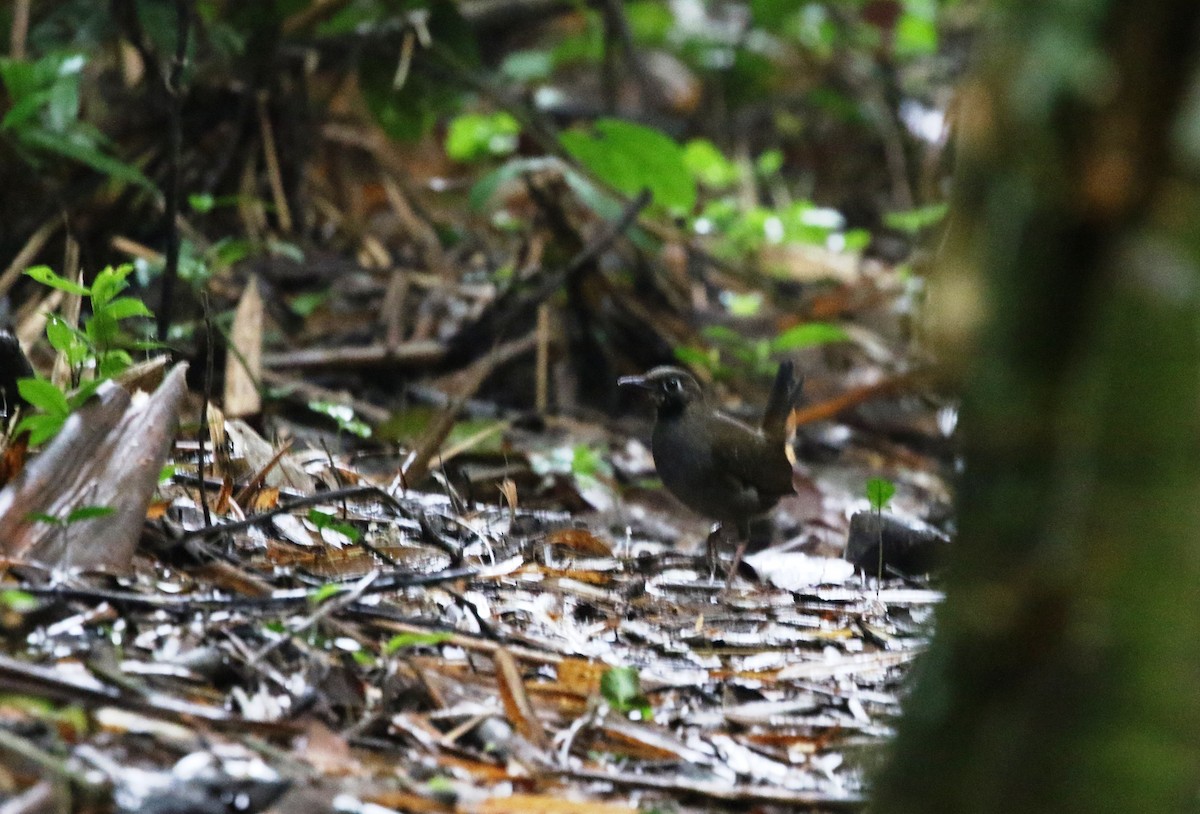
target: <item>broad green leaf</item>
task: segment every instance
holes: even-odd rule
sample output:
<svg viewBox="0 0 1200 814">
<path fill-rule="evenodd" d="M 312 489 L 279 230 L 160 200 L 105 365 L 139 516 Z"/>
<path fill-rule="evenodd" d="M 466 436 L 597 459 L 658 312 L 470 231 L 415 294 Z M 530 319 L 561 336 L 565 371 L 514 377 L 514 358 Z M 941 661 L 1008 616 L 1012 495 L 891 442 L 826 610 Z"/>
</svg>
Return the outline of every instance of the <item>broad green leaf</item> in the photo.
<svg viewBox="0 0 1200 814">
<path fill-rule="evenodd" d="M 99 355 L 97 361 L 97 374 L 101 379 L 114 377 L 125 371 L 134 363 L 130 354 L 123 350 L 110 350 Z"/>
<path fill-rule="evenodd" d="M 92 306 L 94 311 L 102 310 L 119 292 L 126 288 L 128 284 L 126 279 L 133 270 L 133 266 L 129 264 L 123 264 L 116 267 L 109 266 L 98 273 L 91 287 Z"/>
<path fill-rule="evenodd" d="M 80 333 L 70 326 L 59 315 L 50 315 L 46 327 L 47 339 L 55 350 L 69 357 L 72 350 L 84 343 Z"/>
<path fill-rule="evenodd" d="M 880 512 L 884 508 L 894 495 L 896 490 L 894 483 L 889 480 L 881 478 L 870 478 L 867 482 L 867 496 L 873 509 Z"/>
<path fill-rule="evenodd" d="M 66 417 L 62 415 L 40 414 L 28 416 L 20 421 L 16 429 L 17 433 L 30 432 L 30 444 L 37 447 L 55 435 L 61 429 Z"/>
<path fill-rule="evenodd" d="M 119 329 L 116 319 L 104 311 L 95 312 L 84 324 L 84 334 L 93 345 L 100 348 L 108 347 L 113 344 L 117 337 Z"/>
<path fill-rule="evenodd" d="M 680 212 L 689 212 L 695 204 L 697 195 L 695 183 L 686 165 L 682 148 L 667 135 L 655 129 L 616 119 L 600 119 L 595 122 L 590 131 L 576 130 L 565 132 L 560 137 L 564 147 L 574 158 L 613 188 L 627 195 L 636 195 L 647 188 L 658 205 Z"/>
<path fill-rule="evenodd" d="M 46 414 L 61 417 L 68 416 L 70 409 L 66 397 L 62 390 L 48 380 L 35 378 L 23 378 L 18 381 L 18 390 L 21 396 L 29 403 Z"/>
<path fill-rule="evenodd" d="M 109 302 L 103 311 L 106 315 L 116 320 L 120 320 L 133 317 L 153 317 L 153 313 L 148 308 L 142 300 L 130 297 L 122 297 Z"/>
<path fill-rule="evenodd" d="M 697 181 L 714 190 L 723 190 L 737 182 L 739 174 L 738 167 L 724 156 L 710 140 L 697 138 L 689 141 L 684 147 L 684 161 L 689 171 Z"/>
</svg>

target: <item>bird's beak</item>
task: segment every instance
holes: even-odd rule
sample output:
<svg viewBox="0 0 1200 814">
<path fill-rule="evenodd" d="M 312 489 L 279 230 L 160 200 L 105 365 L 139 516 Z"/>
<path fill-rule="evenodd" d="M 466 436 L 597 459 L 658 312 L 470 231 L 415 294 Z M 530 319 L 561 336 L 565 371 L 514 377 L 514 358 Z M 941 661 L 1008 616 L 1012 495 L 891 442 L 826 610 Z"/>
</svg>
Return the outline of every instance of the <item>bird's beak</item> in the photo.
<svg viewBox="0 0 1200 814">
<path fill-rule="evenodd" d="M 645 376 L 624 376 L 619 378 L 617 382 L 619 386 L 632 386 L 648 390 L 654 388 Z"/>
</svg>

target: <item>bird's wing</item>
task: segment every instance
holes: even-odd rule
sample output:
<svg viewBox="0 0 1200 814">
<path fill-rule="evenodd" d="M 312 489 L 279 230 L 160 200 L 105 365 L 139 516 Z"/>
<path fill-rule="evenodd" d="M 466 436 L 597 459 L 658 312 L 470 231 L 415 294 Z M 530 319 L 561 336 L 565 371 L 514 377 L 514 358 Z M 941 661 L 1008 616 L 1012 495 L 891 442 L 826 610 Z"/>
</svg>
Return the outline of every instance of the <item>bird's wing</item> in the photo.
<svg viewBox="0 0 1200 814">
<path fill-rule="evenodd" d="M 724 473 L 740 487 L 753 489 L 760 500 L 772 503 L 781 495 L 790 494 L 794 491 L 792 483 L 792 468 L 783 450 L 784 439 L 768 437 L 763 433 L 755 431 L 733 418 L 717 413 L 716 419 L 734 425 L 733 431 L 746 433 L 742 444 L 714 444 L 712 450 L 713 458 L 718 470 Z M 763 454 L 773 447 L 776 455 Z M 764 465 L 763 460 L 770 462 Z"/>
</svg>

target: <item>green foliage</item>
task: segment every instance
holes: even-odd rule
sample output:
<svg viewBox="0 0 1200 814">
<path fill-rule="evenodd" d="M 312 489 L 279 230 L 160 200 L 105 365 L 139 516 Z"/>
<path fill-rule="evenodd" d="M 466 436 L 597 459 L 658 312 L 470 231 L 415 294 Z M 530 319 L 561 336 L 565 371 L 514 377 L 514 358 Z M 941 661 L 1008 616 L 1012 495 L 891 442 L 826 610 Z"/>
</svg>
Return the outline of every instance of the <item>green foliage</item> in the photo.
<svg viewBox="0 0 1200 814">
<path fill-rule="evenodd" d="M 632 196 L 648 188 L 656 205 L 680 213 L 689 212 L 695 204 L 697 196 L 696 187 L 685 161 L 683 149 L 667 135 L 651 128 L 616 119 L 601 119 L 594 122 L 590 131 L 576 130 L 565 132 L 560 137 L 564 147 L 572 157 L 606 183 L 621 193 Z"/>
<path fill-rule="evenodd" d="M 309 317 L 329 299 L 330 294 L 328 290 L 297 294 L 288 300 L 288 307 L 292 312 L 301 317 Z"/>
<path fill-rule="evenodd" d="M 153 190 L 154 186 L 138 169 L 119 160 L 106 151 L 108 146 L 102 132 L 80 119 L 80 83 L 87 61 L 83 53 L 49 53 L 37 60 L 0 58 L 0 75 L 11 102 L 11 107 L 0 122 L 0 132 L 11 138 L 31 163 L 41 167 L 48 157 L 66 158 L 86 165 L 114 179 Z"/>
<path fill-rule="evenodd" d="M 693 222 L 693 229 L 699 233 L 713 236 L 716 240 L 714 249 L 718 255 L 736 257 L 756 252 L 768 246 L 795 244 L 848 249 L 865 245 L 868 234 L 844 231 L 844 219 L 836 210 L 818 206 L 808 201 L 796 201 L 782 208 L 758 206 L 745 209 L 732 197 L 722 197 L 707 203 Z"/>
<path fill-rule="evenodd" d="M 386 655 L 391 655 L 401 650 L 425 646 L 436 646 L 452 640 L 454 634 L 447 632 L 431 632 L 429 633 L 406 633 L 395 635 L 386 642 L 383 649 Z"/>
<path fill-rule="evenodd" d="M 912 234 L 918 233 L 924 229 L 937 224 L 944 218 L 948 210 L 948 205 L 944 203 L 937 203 L 905 211 L 888 213 L 884 215 L 884 224 L 888 227 Z"/>
<path fill-rule="evenodd" d="M 719 325 L 705 327 L 701 333 L 711 344 L 709 348 L 679 347 L 675 352 L 677 358 L 685 364 L 707 369 L 717 378 L 725 378 L 732 374 L 733 368 L 723 363 L 726 356 L 736 359 L 737 367 L 763 377 L 773 376 L 777 364 L 775 359 L 780 355 L 811 347 L 849 340 L 844 329 L 832 323 L 812 322 L 797 325 L 770 339 L 754 339 L 730 327 Z"/>
<path fill-rule="evenodd" d="M 370 426 L 357 417 L 352 407 L 348 405 L 325 401 L 314 400 L 307 403 L 308 408 L 314 412 L 334 420 L 340 430 L 364 439 L 372 437 L 372 431 Z"/>
<path fill-rule="evenodd" d="M 91 286 L 85 286 L 62 277 L 46 266 L 31 267 L 24 272 L 33 279 L 52 288 L 89 299 L 90 312 L 80 331 L 55 314 L 47 319 L 46 335 L 50 344 L 68 364 L 76 391 L 69 396 L 50 381 L 34 378 L 21 379 L 18 383 L 19 392 L 39 412 L 24 418 L 18 426 L 19 431 L 29 430 L 33 445 L 42 443 L 55 435 L 71 412 L 83 404 L 102 383 L 126 370 L 133 360 L 127 348 L 138 349 L 154 347 L 155 343 L 138 340 L 124 331 L 122 323 L 132 319 L 154 316 L 139 298 L 117 296 L 129 286 L 127 279 L 134 266 L 108 267 L 98 273 Z M 83 382 L 83 372 L 90 368 L 94 376 L 89 382 Z"/>
<path fill-rule="evenodd" d="M 103 506 L 84 506 L 73 510 L 64 516 L 60 517 L 44 513 L 31 513 L 27 516 L 32 520 L 56 526 L 65 529 L 72 525 L 84 521 L 109 516 L 115 513 L 115 508 Z"/>
<path fill-rule="evenodd" d="M 515 151 L 521 127 L 513 116 L 504 111 L 490 114 L 476 113 L 463 114 L 450 121 L 445 142 L 446 151 L 450 158 L 462 162 L 470 162 L 493 157 L 509 155 Z"/>
<path fill-rule="evenodd" d="M 647 699 L 644 695 L 640 683 L 640 676 L 637 670 L 631 667 L 613 667 L 603 672 L 600 682 L 600 689 L 603 697 L 616 711 L 624 713 L 637 712 L 643 720 L 652 718 L 652 710 Z"/>
<path fill-rule="evenodd" d="M 835 342 L 847 341 L 849 337 L 845 330 L 835 324 L 820 322 L 812 322 L 796 325 L 780 334 L 770 341 L 770 348 L 773 353 L 783 353 Z"/>
<path fill-rule="evenodd" d="M 895 494 L 896 488 L 892 481 L 877 477 L 868 479 L 866 486 L 867 496 L 874 511 L 881 512 L 887 505 Z"/>
<path fill-rule="evenodd" d="M 50 287 L 89 298 L 91 314 L 85 319 L 82 331 L 73 327 L 56 317 L 49 319 L 47 327 L 47 337 L 51 345 L 64 356 L 71 368 L 73 383 L 78 384 L 84 367 L 91 364 L 97 379 L 107 379 L 122 372 L 133 362 L 127 348 L 143 349 L 154 345 L 136 339 L 123 330 L 122 322 L 135 318 L 152 318 L 153 314 L 139 298 L 116 296 L 128 287 L 127 278 L 133 270 L 133 265 L 125 264 L 117 267 L 108 267 L 98 273 L 91 286 L 83 286 L 58 275 L 46 266 L 33 267 L 24 272 L 30 277 Z"/>
<path fill-rule="evenodd" d="M 40 605 L 38 598 L 24 591 L 12 589 L 0 590 L 0 604 L 6 611 L 18 613 L 28 613 L 37 609 Z"/>
<path fill-rule="evenodd" d="M 697 181 L 713 190 L 726 190 L 737 182 L 739 175 L 739 169 L 733 162 L 729 161 L 713 143 L 707 139 L 697 138 L 689 141 L 684 147 L 684 162 L 688 170 Z"/>
<path fill-rule="evenodd" d="M 338 520 L 334 515 L 315 509 L 310 509 L 307 516 L 308 520 L 320 531 L 327 529 L 343 535 L 353 542 L 359 541 L 361 534 L 358 529 L 351 524 Z"/>
<path fill-rule="evenodd" d="M 317 605 L 343 592 L 343 586 L 336 583 L 326 583 L 308 594 L 308 602 L 313 605 Z"/>
</svg>

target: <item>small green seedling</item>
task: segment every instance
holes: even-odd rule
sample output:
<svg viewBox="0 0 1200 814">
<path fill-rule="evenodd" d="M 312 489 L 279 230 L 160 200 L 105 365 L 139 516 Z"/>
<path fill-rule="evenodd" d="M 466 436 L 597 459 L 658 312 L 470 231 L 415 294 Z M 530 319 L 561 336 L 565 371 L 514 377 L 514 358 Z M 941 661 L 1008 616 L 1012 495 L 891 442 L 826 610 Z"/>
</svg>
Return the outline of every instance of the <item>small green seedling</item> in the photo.
<svg viewBox="0 0 1200 814">
<path fill-rule="evenodd" d="M 879 538 L 878 543 L 878 549 L 879 553 L 877 575 L 877 586 L 882 583 L 883 559 L 883 531 L 882 512 L 894 495 L 896 490 L 894 483 L 889 480 L 881 478 L 872 478 L 867 481 L 867 495 L 873 511 L 876 515 Z"/>
<path fill-rule="evenodd" d="M 614 667 L 605 671 L 601 677 L 600 688 L 603 698 L 616 710 L 627 715 L 636 712 L 641 720 L 648 720 L 652 715 L 652 709 L 642 690 L 638 671 L 632 667 Z"/>
</svg>

